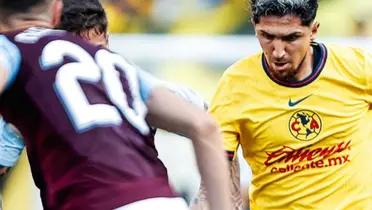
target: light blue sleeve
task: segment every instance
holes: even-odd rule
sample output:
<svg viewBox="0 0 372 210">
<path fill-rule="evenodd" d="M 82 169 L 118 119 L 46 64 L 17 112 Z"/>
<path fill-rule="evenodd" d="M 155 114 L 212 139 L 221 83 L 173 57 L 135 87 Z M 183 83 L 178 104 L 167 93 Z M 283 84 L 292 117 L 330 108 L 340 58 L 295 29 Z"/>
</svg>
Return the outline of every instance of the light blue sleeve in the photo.
<svg viewBox="0 0 372 210">
<path fill-rule="evenodd" d="M 12 126 L 4 121 L 2 117 L 0 119 L 0 165 L 3 166 L 9 167 L 14 166 L 18 159 L 24 147 L 24 143 L 23 139 L 18 133 Z"/>
<path fill-rule="evenodd" d="M 201 96 L 190 89 L 185 87 L 160 80 L 153 76 L 149 73 L 139 68 L 137 68 L 138 72 L 138 75 L 140 83 L 140 90 L 142 99 L 146 102 L 148 99 L 151 93 L 152 89 L 156 86 L 161 86 L 168 89 L 169 90 L 182 98 L 187 101 L 203 109 L 207 110 L 208 108 L 208 104 Z"/>
<path fill-rule="evenodd" d="M 166 82 L 164 87 L 171 91 L 185 100 L 190 103 L 197 106 L 202 109 L 207 110 L 208 108 L 208 103 L 197 93 L 191 89 L 183 86 L 174 84 L 172 83 Z"/>
<path fill-rule="evenodd" d="M 18 74 L 21 61 L 21 54 L 19 50 L 16 45 L 15 45 L 7 39 L 4 35 L 0 35 L 0 66 L 2 66 L 7 72 L 8 70 L 8 77 L 6 83 L 6 88 L 8 88 L 13 82 Z"/>
<path fill-rule="evenodd" d="M 147 102 L 154 87 L 161 85 L 162 83 L 160 80 L 153 76 L 149 73 L 139 68 L 137 68 L 138 75 L 140 88 L 140 93 L 143 101 L 146 102 Z"/>
</svg>

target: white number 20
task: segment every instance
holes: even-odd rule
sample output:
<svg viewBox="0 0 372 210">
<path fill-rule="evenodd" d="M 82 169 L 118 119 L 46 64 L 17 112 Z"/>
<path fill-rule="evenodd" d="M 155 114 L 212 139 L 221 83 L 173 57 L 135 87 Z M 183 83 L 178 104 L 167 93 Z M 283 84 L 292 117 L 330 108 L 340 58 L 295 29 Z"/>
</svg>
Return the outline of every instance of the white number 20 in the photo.
<svg viewBox="0 0 372 210">
<path fill-rule="evenodd" d="M 139 90 L 139 83 L 135 68 L 124 60 L 121 56 L 109 52 L 109 51 L 102 49 L 97 52 L 94 59 L 81 47 L 69 41 L 58 40 L 48 43 L 43 50 L 40 61 L 43 68 L 47 69 L 53 66 L 63 63 L 64 57 L 68 56 L 77 61 L 63 65 L 57 72 L 54 87 L 75 129 L 79 132 L 83 132 L 97 126 L 119 125 L 123 122 L 122 115 L 136 128 L 143 134 L 149 133 L 149 128 L 144 119 L 147 111 L 147 109 L 141 98 Z M 105 89 L 105 93 L 113 105 L 103 104 L 90 104 L 79 83 L 78 80 L 84 81 L 90 83 L 97 83 L 102 81 Z M 114 67 L 118 67 L 126 76 L 133 100 L 132 107 L 134 108 L 129 107 L 126 94 L 123 89 L 118 70 Z"/>
</svg>

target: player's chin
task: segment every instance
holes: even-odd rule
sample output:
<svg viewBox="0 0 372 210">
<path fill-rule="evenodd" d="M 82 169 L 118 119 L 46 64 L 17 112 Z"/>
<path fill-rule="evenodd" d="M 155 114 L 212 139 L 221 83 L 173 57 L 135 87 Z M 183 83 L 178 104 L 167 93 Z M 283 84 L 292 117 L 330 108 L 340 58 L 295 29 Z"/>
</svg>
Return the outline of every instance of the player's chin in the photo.
<svg viewBox="0 0 372 210">
<path fill-rule="evenodd" d="M 291 72 L 287 71 L 283 71 L 285 70 L 281 71 L 274 71 L 274 74 L 276 78 L 284 81 L 288 79 L 292 75 Z"/>
</svg>

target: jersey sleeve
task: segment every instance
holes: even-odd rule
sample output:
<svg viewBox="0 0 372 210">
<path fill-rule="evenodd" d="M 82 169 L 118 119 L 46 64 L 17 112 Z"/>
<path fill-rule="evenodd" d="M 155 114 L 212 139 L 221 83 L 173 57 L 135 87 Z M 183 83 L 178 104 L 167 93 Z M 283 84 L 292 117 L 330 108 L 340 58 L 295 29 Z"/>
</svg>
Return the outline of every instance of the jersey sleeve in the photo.
<svg viewBox="0 0 372 210">
<path fill-rule="evenodd" d="M 21 60 L 21 55 L 19 50 L 16 45 L 15 45 L 11 42 L 4 36 L 0 34 L 0 66 L 6 71 L 8 76 L 6 80 L 6 88 L 8 88 L 12 83 L 15 79 L 19 71 L 19 68 Z"/>
<path fill-rule="evenodd" d="M 151 93 L 152 89 L 156 86 L 161 86 L 171 91 L 185 100 L 203 109 L 207 109 L 208 105 L 207 104 L 202 97 L 190 89 L 185 87 L 160 80 L 153 76 L 149 73 L 137 67 L 138 75 L 140 83 L 140 91 L 142 99 L 146 102 L 148 99 Z"/>
<path fill-rule="evenodd" d="M 154 87 L 160 86 L 162 82 L 158 79 L 149 73 L 137 67 L 136 66 L 139 81 L 140 91 L 141 96 L 143 101 L 146 102 L 149 98 L 150 94 Z"/>
<path fill-rule="evenodd" d="M 4 121 L 3 118 L 0 118 L 0 164 L 1 166 L 10 167 L 14 166 L 18 159 L 24 147 L 24 142 L 22 138 L 14 128 L 14 127 Z"/>
<path fill-rule="evenodd" d="M 170 83 L 166 82 L 163 83 L 164 87 L 171 91 L 185 100 L 201 108 L 202 109 L 208 109 L 208 105 L 206 101 L 198 94 L 194 91 L 188 88 L 183 86 Z"/>
<path fill-rule="evenodd" d="M 234 106 L 236 103 L 236 99 L 233 94 L 231 90 L 231 80 L 224 75 L 221 79 L 219 83 L 215 94 L 212 101 L 209 111 L 216 120 L 220 127 L 222 131 L 223 135 L 223 140 L 224 148 L 229 156 L 230 157 L 235 156 L 236 151 L 239 145 L 239 132 L 240 134 L 237 118 L 236 110 Z"/>
</svg>

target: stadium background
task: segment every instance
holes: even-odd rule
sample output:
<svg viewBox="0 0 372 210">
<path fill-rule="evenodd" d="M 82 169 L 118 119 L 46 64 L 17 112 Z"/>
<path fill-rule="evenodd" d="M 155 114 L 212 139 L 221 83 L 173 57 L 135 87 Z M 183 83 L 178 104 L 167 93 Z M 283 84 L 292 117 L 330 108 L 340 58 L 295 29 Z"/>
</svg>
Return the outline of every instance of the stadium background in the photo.
<svg viewBox="0 0 372 210">
<path fill-rule="evenodd" d="M 166 80 L 190 87 L 200 94 L 209 102 L 217 84 L 218 79 L 226 68 L 237 60 L 259 50 L 259 46 L 254 36 L 252 26 L 249 20 L 249 12 L 247 0 L 104 0 L 104 4 L 110 21 L 109 29 L 112 36 L 110 40 L 110 48 L 126 57 L 144 69 L 153 73 Z M 320 23 L 320 35 L 318 40 L 327 43 L 335 43 L 372 48 L 372 1 L 360 0 L 320 0 L 320 6 L 317 19 Z M 157 146 L 160 151 L 160 156 L 168 168 L 171 181 L 175 187 L 186 199 L 190 199 L 195 193 L 199 184 L 199 176 L 197 172 L 190 142 L 181 137 L 160 131 L 157 135 Z M 4 210 L 37 210 L 41 209 L 36 189 L 28 185 L 31 180 L 20 179 L 16 171 L 23 171 L 28 166 L 18 165 L 9 175 L 5 188 L 4 201 Z M 249 183 L 250 177 L 249 168 L 243 162 L 242 167 L 242 184 L 244 190 Z"/>
</svg>

